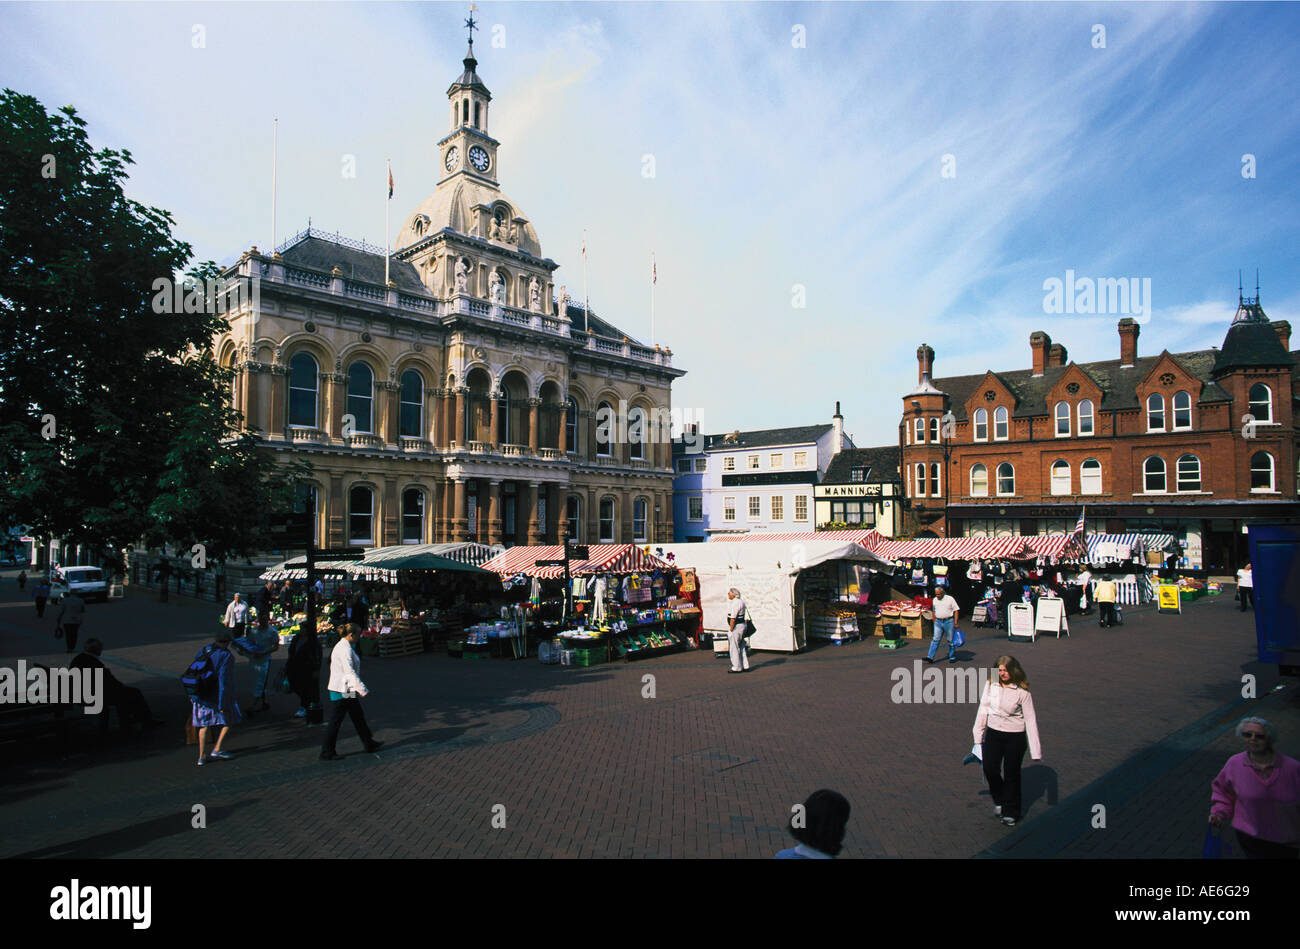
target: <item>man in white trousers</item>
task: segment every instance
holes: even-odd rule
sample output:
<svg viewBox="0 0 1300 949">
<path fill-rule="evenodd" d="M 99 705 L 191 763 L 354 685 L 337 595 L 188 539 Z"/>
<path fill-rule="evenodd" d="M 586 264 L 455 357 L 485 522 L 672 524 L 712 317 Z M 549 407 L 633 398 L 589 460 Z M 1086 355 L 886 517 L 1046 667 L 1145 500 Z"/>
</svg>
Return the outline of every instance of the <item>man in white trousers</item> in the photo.
<svg viewBox="0 0 1300 949">
<path fill-rule="evenodd" d="M 749 670 L 748 651 L 744 639 L 748 626 L 748 617 L 745 604 L 738 589 L 732 587 L 728 592 L 729 607 L 727 615 L 729 627 L 729 650 L 731 665 L 729 673 L 738 674 Z"/>
</svg>

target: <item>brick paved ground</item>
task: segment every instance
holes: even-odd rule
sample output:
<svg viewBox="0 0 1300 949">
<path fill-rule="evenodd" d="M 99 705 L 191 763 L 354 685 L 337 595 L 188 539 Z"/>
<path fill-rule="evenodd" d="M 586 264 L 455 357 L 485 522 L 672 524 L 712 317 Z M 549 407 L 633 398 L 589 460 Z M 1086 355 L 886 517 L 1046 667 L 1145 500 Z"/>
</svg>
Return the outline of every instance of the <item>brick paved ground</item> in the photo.
<svg viewBox="0 0 1300 949">
<path fill-rule="evenodd" d="M 385 749 L 368 756 L 345 724 L 339 763 L 318 762 L 320 732 L 290 717 L 296 700 L 276 697 L 274 715 L 234 729 L 226 746 L 238 757 L 199 769 L 180 736 L 187 707 L 175 679 L 215 624 L 217 605 L 133 591 L 125 602 L 91 606 L 84 633 L 105 640 L 108 663 L 122 680 L 142 688 L 168 726 L 142 739 L 92 752 L 19 758 L 0 777 L 0 855 L 95 857 L 766 857 L 792 843 L 783 830 L 792 806 L 818 787 L 837 788 L 854 804 L 845 857 L 1196 857 L 1200 854 L 1210 780 L 1238 744 L 1229 729 L 1248 708 L 1261 710 L 1282 728 L 1284 752 L 1300 745 L 1300 712 L 1293 688 L 1270 694 L 1276 679 L 1261 671 L 1258 702 L 1240 698 L 1242 673 L 1255 672 L 1253 618 L 1236 612 L 1230 597 L 1200 600 L 1179 617 L 1129 609 L 1125 627 L 1100 631 L 1092 618 L 1076 620 L 1074 637 L 1011 645 L 991 631 L 968 630 L 961 665 L 988 668 L 1005 651 L 1018 656 L 1028 672 L 1039 712 L 1045 759 L 1025 766 L 1026 820 L 1012 831 L 995 822 L 978 768 L 959 764 L 970 745 L 975 704 L 895 703 L 893 670 L 910 669 L 924 651 L 915 643 L 893 654 L 867 643 L 823 648 L 801 656 L 760 654 L 750 675 L 732 676 L 707 651 L 588 669 L 542 666 L 535 660 L 470 663 L 436 655 L 363 660 L 363 676 L 374 693 L 364 708 Z M 0 579 L 0 661 L 58 659 L 50 615 L 40 625 L 9 574 Z M 190 828 L 195 803 L 207 807 L 207 829 Z M 1106 807 L 1106 829 L 1090 827 L 1095 804 Z M 646 674 L 654 675 L 655 698 L 642 697 Z"/>
</svg>

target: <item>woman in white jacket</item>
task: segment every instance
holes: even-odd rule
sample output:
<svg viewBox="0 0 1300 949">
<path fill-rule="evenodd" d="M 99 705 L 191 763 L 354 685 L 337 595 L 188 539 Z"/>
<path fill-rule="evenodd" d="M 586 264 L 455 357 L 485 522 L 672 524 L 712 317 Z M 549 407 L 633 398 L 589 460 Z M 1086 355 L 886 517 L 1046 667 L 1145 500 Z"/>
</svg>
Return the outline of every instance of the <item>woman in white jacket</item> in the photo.
<svg viewBox="0 0 1300 949">
<path fill-rule="evenodd" d="M 1014 656 L 998 657 L 998 681 L 988 683 L 982 698 L 973 732 L 975 745 L 983 744 L 983 768 L 995 806 L 994 813 L 1008 826 L 1014 825 L 1021 816 L 1021 765 L 1027 746 L 1034 761 L 1041 761 L 1042 755 L 1033 703 L 1024 671 Z"/>
<path fill-rule="evenodd" d="M 367 752 L 377 751 L 384 743 L 374 739 L 361 707 L 360 698 L 368 695 L 369 691 L 359 676 L 360 661 L 354 647 L 360 631 L 356 625 L 346 625 L 341 630 L 341 638 L 332 651 L 328 688 L 332 706 L 332 713 L 325 736 L 320 756 L 321 760 L 338 760 L 342 758 L 336 751 L 336 743 L 344 716 L 350 717 Z"/>
</svg>

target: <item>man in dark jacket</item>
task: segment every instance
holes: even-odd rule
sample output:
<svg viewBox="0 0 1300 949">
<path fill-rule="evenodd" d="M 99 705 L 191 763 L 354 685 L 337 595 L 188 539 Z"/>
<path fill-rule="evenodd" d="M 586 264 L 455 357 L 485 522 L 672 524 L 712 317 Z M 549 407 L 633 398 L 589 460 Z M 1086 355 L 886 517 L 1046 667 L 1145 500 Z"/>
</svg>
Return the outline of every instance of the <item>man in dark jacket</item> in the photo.
<svg viewBox="0 0 1300 949">
<path fill-rule="evenodd" d="M 95 637 L 86 641 L 84 650 L 69 662 L 69 668 L 102 670 L 104 704 L 113 706 L 117 709 L 119 722 L 123 731 L 129 731 L 131 724 L 137 723 L 148 729 L 164 724 L 154 718 L 140 690 L 123 684 L 105 667 L 100 659 L 103 644 Z M 107 711 L 102 711 L 101 729 L 107 730 L 108 724 Z"/>
</svg>

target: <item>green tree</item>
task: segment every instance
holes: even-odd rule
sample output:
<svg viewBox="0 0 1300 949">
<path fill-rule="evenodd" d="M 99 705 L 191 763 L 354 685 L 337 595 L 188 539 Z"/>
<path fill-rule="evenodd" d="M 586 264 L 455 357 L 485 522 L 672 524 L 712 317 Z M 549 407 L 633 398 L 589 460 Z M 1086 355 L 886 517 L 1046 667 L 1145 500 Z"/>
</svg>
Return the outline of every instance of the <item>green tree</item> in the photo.
<svg viewBox="0 0 1300 949">
<path fill-rule="evenodd" d="M 158 280 L 170 281 L 191 261 L 191 246 L 173 237 L 171 213 L 131 201 L 122 190 L 132 158 L 127 150 L 90 148 L 85 123 L 70 106 L 51 115 L 35 98 L 6 90 L 0 96 L 0 339 L 0 524 L 26 524 L 35 533 L 114 550 L 140 540 L 208 543 L 211 558 L 253 549 L 267 511 L 281 504 L 298 469 L 277 469 L 269 453 L 257 451 L 257 437 L 238 432 L 236 415 L 229 406 L 230 378 L 212 359 L 211 341 L 225 320 L 217 306 L 175 307 L 157 305 Z M 190 272 L 199 279 L 217 275 L 210 261 Z"/>
</svg>

